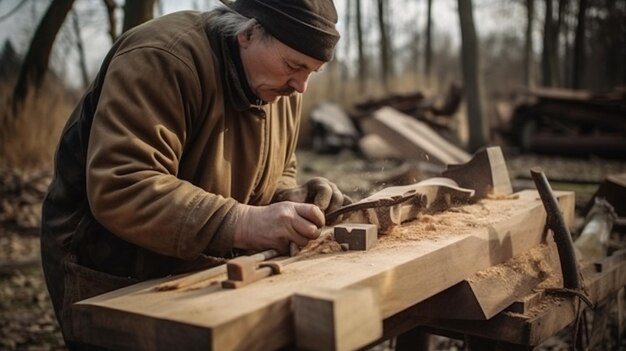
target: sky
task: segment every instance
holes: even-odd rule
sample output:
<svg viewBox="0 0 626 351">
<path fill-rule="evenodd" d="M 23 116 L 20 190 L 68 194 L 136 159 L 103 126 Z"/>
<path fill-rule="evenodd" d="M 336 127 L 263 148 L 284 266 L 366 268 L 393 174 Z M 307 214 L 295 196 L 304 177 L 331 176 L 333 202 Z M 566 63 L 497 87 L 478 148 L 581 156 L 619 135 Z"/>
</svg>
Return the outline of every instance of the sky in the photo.
<svg viewBox="0 0 626 351">
<path fill-rule="evenodd" d="M 0 43 L 4 43 L 5 38 L 10 38 L 18 53 L 24 54 L 27 50 L 31 35 L 51 0 L 0 0 Z M 108 25 L 102 0 L 75 0 L 74 10 L 79 14 L 81 33 L 84 42 L 89 75 L 94 76 L 111 43 L 106 30 Z M 402 34 L 413 31 L 424 32 L 426 9 L 426 0 L 390 0 L 390 17 L 394 25 L 394 34 L 398 45 L 406 45 L 410 37 Z M 516 30 L 512 21 L 507 21 L 506 17 L 520 18 L 519 6 L 504 6 L 502 0 L 474 0 L 475 8 L 474 13 L 478 35 L 497 30 Z M 55 44 L 54 54 L 50 64 L 68 77 L 70 82 L 77 83 L 79 75 L 78 70 L 78 55 L 73 44 L 74 34 L 69 16 Z M 433 17 L 435 25 L 435 32 L 448 37 L 450 45 L 455 48 L 460 45 L 456 0 L 433 0 Z M 218 0 L 161 0 L 163 14 L 188 9 L 206 10 L 218 5 Z M 354 45 L 347 51 L 344 45 L 350 41 L 351 34 L 346 32 L 346 0 L 335 0 L 339 18 L 338 29 L 342 35 L 342 40 L 337 48 L 339 55 L 344 57 L 347 53 L 352 59 L 356 54 Z M 372 14 L 376 12 L 374 0 L 361 0 L 365 7 L 364 12 Z M 377 32 L 373 30 L 373 34 L 366 37 L 366 44 L 374 48 L 377 44 Z M 369 16 L 370 20 L 364 25 L 368 28 L 377 26 L 374 16 Z M 118 22 L 122 22 L 122 11 L 118 8 Z M 9 16 L 5 16 L 17 7 L 19 9 Z"/>
</svg>

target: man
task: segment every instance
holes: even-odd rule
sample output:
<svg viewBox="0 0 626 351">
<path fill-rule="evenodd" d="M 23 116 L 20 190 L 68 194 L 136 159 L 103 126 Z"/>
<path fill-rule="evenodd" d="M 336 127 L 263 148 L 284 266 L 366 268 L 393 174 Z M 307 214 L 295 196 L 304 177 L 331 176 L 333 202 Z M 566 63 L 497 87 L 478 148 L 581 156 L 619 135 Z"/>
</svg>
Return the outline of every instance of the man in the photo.
<svg viewBox="0 0 626 351">
<path fill-rule="evenodd" d="M 42 216 L 42 259 L 49 293 L 68 345 L 72 346 L 70 305 L 76 301 L 147 279 L 217 265 L 237 252 L 274 248 L 286 254 L 290 243 L 302 246 L 319 235 L 319 230 L 324 224 L 324 212 L 342 205 L 346 199 L 334 184 L 322 178 L 315 178 L 299 188 L 295 183 L 296 161 L 294 155 L 300 122 L 301 97 L 310 75 L 331 59 L 339 35 L 335 28 L 337 17 L 332 0 L 239 0 L 229 6 L 205 13 L 189 11 L 168 15 L 139 26 L 120 37 L 104 60 L 99 73 L 71 116 L 63 132 L 55 157 L 55 175 L 43 205 Z"/>
</svg>

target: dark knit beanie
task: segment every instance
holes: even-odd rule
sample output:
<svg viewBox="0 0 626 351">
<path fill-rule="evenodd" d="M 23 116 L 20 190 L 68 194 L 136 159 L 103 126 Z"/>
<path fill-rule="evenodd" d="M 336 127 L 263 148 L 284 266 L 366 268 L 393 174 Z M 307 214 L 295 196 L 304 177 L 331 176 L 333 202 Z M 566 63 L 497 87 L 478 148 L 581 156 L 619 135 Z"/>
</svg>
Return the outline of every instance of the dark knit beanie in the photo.
<svg viewBox="0 0 626 351">
<path fill-rule="evenodd" d="M 300 52 L 318 60 L 327 62 L 332 59 L 335 46 L 340 37 L 335 27 L 337 20 L 337 13 L 332 0 L 238 0 L 227 5 L 243 16 L 256 19 L 269 33 L 288 46 Z"/>
</svg>

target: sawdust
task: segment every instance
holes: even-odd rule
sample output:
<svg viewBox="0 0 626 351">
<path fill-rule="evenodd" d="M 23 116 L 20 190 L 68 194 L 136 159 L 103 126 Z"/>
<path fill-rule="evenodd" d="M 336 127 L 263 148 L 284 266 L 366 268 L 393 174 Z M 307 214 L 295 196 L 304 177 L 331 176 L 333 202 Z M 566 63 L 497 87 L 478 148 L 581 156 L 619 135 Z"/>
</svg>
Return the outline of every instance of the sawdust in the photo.
<svg viewBox="0 0 626 351">
<path fill-rule="evenodd" d="M 562 297 L 551 295 L 542 295 L 538 300 L 530 302 L 527 309 L 525 313 L 507 312 L 508 315 L 517 317 L 525 319 L 532 319 L 537 317 L 546 312 L 555 306 L 559 306 L 566 300 Z"/>
<path fill-rule="evenodd" d="M 535 317 L 562 303 L 563 298 L 551 295 L 543 294 L 543 289 L 561 287 L 562 281 L 558 264 L 558 257 L 553 246 L 548 244 L 540 244 L 520 254 L 501 264 L 493 266 L 478 272 L 468 280 L 473 283 L 498 282 L 490 285 L 501 290 L 510 292 L 519 300 L 528 295 L 528 291 L 515 294 L 517 287 L 521 286 L 526 282 L 533 281 L 537 282 L 532 291 L 540 294 L 538 298 L 527 301 L 526 311 L 522 314 L 520 313 L 508 312 L 509 314 L 526 319 Z"/>
<path fill-rule="evenodd" d="M 487 193 L 487 198 L 491 200 L 506 200 L 517 199 L 519 198 L 519 194 L 511 194 L 493 193 L 489 193 L 488 195 Z"/>
<path fill-rule="evenodd" d="M 453 207 L 441 212 L 425 212 L 419 213 L 415 219 L 404 223 L 391 229 L 387 235 L 383 235 L 379 237 L 379 243 L 393 245 L 407 241 L 436 240 L 449 235 L 458 235 L 469 234 L 476 228 L 482 227 L 495 224 L 510 218 L 510 214 L 515 208 L 515 199 L 518 197 L 511 197 L 497 200 L 485 199 L 473 204 L 469 204 L 461 206 Z"/>
<path fill-rule="evenodd" d="M 513 286 L 517 283 L 524 277 L 529 277 L 534 278 L 542 282 L 554 275 L 553 268 L 553 256 L 549 246 L 546 244 L 542 244 L 528 250 L 521 254 L 516 256 L 501 264 L 493 266 L 478 272 L 468 281 L 473 282 L 478 282 L 482 280 L 496 277 L 509 286 Z"/>
<path fill-rule="evenodd" d="M 321 254 L 325 254 L 338 252 L 342 252 L 343 250 L 339 243 L 335 241 L 332 235 L 332 229 L 328 228 L 322 232 L 318 238 L 309 242 L 305 247 L 301 249 L 300 253 L 297 255 Z"/>
<path fill-rule="evenodd" d="M 501 222 L 510 218 L 511 212 L 515 210 L 517 195 L 502 197 L 496 200 L 488 199 L 481 200 L 476 203 L 453 207 L 441 212 L 420 212 L 415 219 L 392 227 L 386 234 L 379 233 L 378 245 L 385 247 L 393 247 L 409 241 L 437 240 L 452 235 L 467 235 L 477 228 L 483 227 Z M 321 254 L 343 252 L 342 246 L 333 239 L 332 228 L 326 228 L 318 239 L 312 241 L 301 250 L 300 254 Z"/>
</svg>

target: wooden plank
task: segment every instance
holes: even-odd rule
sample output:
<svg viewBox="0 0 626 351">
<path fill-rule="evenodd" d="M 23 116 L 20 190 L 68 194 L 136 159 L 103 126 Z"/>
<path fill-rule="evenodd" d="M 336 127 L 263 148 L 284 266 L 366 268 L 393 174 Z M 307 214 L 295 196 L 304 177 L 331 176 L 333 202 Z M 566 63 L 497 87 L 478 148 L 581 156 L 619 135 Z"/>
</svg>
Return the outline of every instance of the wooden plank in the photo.
<svg viewBox="0 0 626 351">
<path fill-rule="evenodd" d="M 382 324 L 378 304 L 372 290 L 368 289 L 346 289 L 340 290 L 310 289 L 306 291 L 297 293 L 292 299 L 292 307 L 294 314 L 295 334 L 297 349 L 306 350 L 355 350 L 377 339 L 382 336 Z"/>
<path fill-rule="evenodd" d="M 371 288 L 379 302 L 381 317 L 387 318 L 450 287 L 480 270 L 502 262 L 542 242 L 544 238 L 545 212 L 536 191 L 522 191 L 516 198 L 499 200 L 489 199 L 441 213 L 424 217 L 395 228 L 389 235 L 382 236 L 376 246 L 367 251 L 352 251 L 312 256 L 288 265 L 282 274 L 264 279 L 241 289 L 226 290 L 213 282 L 206 286 L 189 289 L 155 292 L 154 287 L 168 279 L 156 279 L 101 295 L 76 303 L 73 307 L 76 328 L 75 335 L 80 341 L 106 347 L 137 349 L 146 349 L 144 338 L 154 338 L 163 328 L 172 326 L 183 335 L 187 328 L 193 337 L 175 338 L 179 349 L 244 350 L 275 349 L 294 343 L 293 317 L 290 307 L 290 298 L 300 290 L 312 288 L 336 290 Z M 557 192 L 566 218 L 573 218 L 574 198 L 573 193 Z"/>
<path fill-rule="evenodd" d="M 586 102 L 591 100 L 595 97 L 592 92 L 585 90 L 575 90 L 559 88 L 543 87 L 534 87 L 528 91 L 529 94 L 540 98 L 549 99 L 559 100 L 580 101 Z"/>
<path fill-rule="evenodd" d="M 407 158 L 417 160 L 438 163 L 442 165 L 462 163 L 466 162 L 470 160 L 470 155 L 466 152 L 443 138 L 426 124 L 400 112 L 390 107 L 385 107 L 376 111 L 371 117 L 366 119 L 362 122 L 362 126 L 366 133 L 371 133 L 378 134 Z"/>
</svg>

